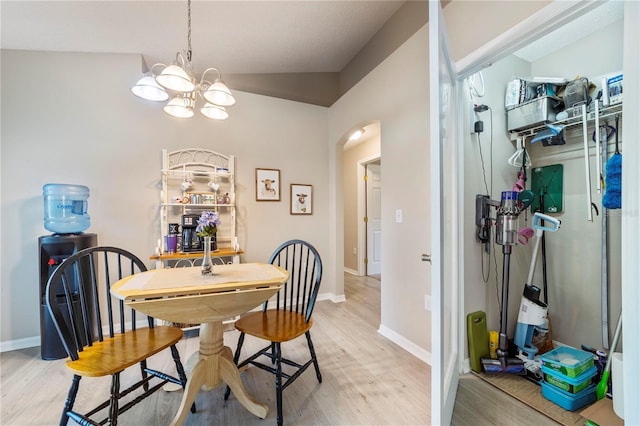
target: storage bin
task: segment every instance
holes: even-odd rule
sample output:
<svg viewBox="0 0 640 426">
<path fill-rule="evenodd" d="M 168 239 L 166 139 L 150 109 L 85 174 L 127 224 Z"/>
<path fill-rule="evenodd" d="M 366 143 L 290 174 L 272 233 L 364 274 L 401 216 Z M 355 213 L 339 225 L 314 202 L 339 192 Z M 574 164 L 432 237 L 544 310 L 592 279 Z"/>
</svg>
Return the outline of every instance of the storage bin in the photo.
<svg viewBox="0 0 640 426">
<path fill-rule="evenodd" d="M 544 96 L 519 105 L 511 109 L 507 110 L 507 125 L 508 131 L 514 131 L 536 126 L 548 122 L 553 122 L 556 118 L 556 114 L 563 102 L 554 97 Z"/>
<path fill-rule="evenodd" d="M 592 383 L 592 379 L 597 373 L 597 368 L 594 366 L 576 378 L 572 378 L 548 368 L 543 365 L 542 370 L 546 382 L 558 388 L 570 393 L 575 394 L 588 387 Z"/>
<path fill-rule="evenodd" d="M 579 409 L 590 403 L 595 402 L 596 398 L 596 385 L 592 384 L 575 395 L 564 391 L 544 381 L 541 381 L 542 395 L 547 399 L 553 402 L 568 411 L 574 411 Z"/>
<path fill-rule="evenodd" d="M 579 376 L 592 368 L 595 364 L 591 353 L 573 348 L 564 346 L 555 349 L 540 356 L 543 366 L 550 370 L 555 371 L 571 378 L 575 378 Z"/>
</svg>

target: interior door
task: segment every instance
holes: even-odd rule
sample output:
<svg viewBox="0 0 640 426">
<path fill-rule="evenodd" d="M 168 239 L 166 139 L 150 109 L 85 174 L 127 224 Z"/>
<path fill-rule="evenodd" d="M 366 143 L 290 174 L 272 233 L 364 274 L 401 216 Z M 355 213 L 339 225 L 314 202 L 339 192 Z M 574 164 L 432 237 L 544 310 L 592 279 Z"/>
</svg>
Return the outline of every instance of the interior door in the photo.
<svg viewBox="0 0 640 426">
<path fill-rule="evenodd" d="M 367 219 L 366 223 L 367 247 L 367 252 L 366 275 L 376 275 L 381 273 L 381 238 L 382 234 L 381 223 L 381 190 L 380 163 L 370 163 L 365 165 L 366 183 L 366 199 Z"/>
<path fill-rule="evenodd" d="M 432 359 L 431 392 L 431 424 L 450 424 L 458 383 L 459 312 L 458 253 L 458 225 L 461 221 L 458 206 L 458 174 L 457 160 L 455 115 L 456 109 L 456 75 L 449 54 L 444 18 L 439 1 L 430 1 L 429 6 L 430 126 L 431 230 L 432 339 L 431 352 Z"/>
</svg>

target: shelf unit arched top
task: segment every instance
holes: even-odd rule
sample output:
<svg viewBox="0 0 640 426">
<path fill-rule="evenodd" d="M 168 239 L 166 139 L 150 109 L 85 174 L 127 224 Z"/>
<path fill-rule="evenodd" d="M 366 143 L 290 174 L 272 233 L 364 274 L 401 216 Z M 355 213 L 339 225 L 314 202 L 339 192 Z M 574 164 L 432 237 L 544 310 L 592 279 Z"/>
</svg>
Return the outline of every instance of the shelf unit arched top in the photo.
<svg viewBox="0 0 640 426">
<path fill-rule="evenodd" d="M 185 149 L 168 152 L 163 156 L 163 170 L 168 171 L 179 171 L 183 170 L 194 171 L 201 171 L 207 174 L 206 170 L 197 170 L 203 167 L 211 170 L 216 173 L 224 174 L 225 173 L 234 174 L 233 156 L 223 154 L 210 150 L 195 148 L 189 148 Z M 219 169 L 227 169 L 221 173 Z"/>
</svg>

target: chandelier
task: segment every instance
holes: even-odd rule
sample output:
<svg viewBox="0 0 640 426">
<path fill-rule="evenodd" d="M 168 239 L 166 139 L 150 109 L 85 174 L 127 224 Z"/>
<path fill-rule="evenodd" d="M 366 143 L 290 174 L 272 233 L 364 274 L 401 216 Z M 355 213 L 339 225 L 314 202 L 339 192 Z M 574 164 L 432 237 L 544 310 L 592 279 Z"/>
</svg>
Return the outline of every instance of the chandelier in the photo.
<svg viewBox="0 0 640 426">
<path fill-rule="evenodd" d="M 236 101 L 231 92 L 221 79 L 220 71 L 215 68 L 207 68 L 203 73 L 199 81 L 194 78 L 191 60 L 192 55 L 191 40 L 191 0 L 188 0 L 188 50 L 177 52 L 175 62 L 168 66 L 161 63 L 154 64 L 151 68 L 131 89 L 133 94 L 143 99 L 152 101 L 163 102 L 171 98 L 163 108 L 166 113 L 172 116 L 182 118 L 190 118 L 194 116 L 195 105 L 199 98 L 204 101 L 204 105 L 200 108 L 200 112 L 207 118 L 223 120 L 229 117 L 226 108 L 234 105 Z M 213 83 L 204 78 L 211 72 L 216 72 L 217 76 Z"/>
</svg>

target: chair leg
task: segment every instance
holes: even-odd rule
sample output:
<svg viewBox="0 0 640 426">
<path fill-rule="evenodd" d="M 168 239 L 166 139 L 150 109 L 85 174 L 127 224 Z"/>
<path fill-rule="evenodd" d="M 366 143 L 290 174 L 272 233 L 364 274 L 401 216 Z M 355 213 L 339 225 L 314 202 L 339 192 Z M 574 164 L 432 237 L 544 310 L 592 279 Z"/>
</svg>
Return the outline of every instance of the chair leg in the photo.
<svg viewBox="0 0 640 426">
<path fill-rule="evenodd" d="M 233 361 L 236 366 L 238 365 L 242 346 L 244 341 L 245 335 L 245 333 L 241 332 L 238 341 Z M 225 402 L 229 398 L 230 394 L 230 388 L 227 384 L 225 391 L 224 398 Z"/>
<path fill-rule="evenodd" d="M 147 378 L 147 374 L 146 370 L 147 368 L 147 364 L 146 360 L 144 360 L 140 362 L 140 366 L 142 379 L 146 379 Z M 143 386 L 144 391 L 148 391 L 149 387 L 149 385 L 147 381 Z"/>
<path fill-rule="evenodd" d="M 305 334 L 308 344 L 311 355 L 312 360 L 314 364 L 315 369 L 317 378 L 320 384 L 321 382 L 322 384 L 322 377 L 320 371 L 319 366 L 314 348 L 309 331 L 308 330 Z"/>
<path fill-rule="evenodd" d="M 172 357 L 176 366 L 176 368 L 183 390 L 186 388 L 187 378 L 183 365 L 180 359 L 179 351 L 175 345 L 171 345 L 170 349 L 171 351 Z M 194 401 L 191 407 L 191 412 L 194 413 L 196 412 L 196 406 Z"/>
<path fill-rule="evenodd" d="M 81 378 L 82 377 L 78 375 L 74 375 L 72 381 L 67 397 L 60 421 L 59 426 L 66 426 L 68 422 L 68 417 L 67 413 L 72 410 L 79 387 L 79 383 Z"/>
<path fill-rule="evenodd" d="M 272 346 L 274 349 L 275 358 L 276 378 L 275 382 L 276 384 L 276 392 L 277 414 L 277 426 L 283 426 L 282 400 L 282 377 L 281 354 L 281 344 L 278 342 L 272 342 Z"/>
<path fill-rule="evenodd" d="M 112 426 L 116 426 L 117 424 L 118 411 L 119 409 L 118 405 L 120 394 L 119 395 L 120 385 L 120 374 L 119 372 L 112 375 L 112 381 L 110 401 L 109 414 L 109 424 Z"/>
</svg>

